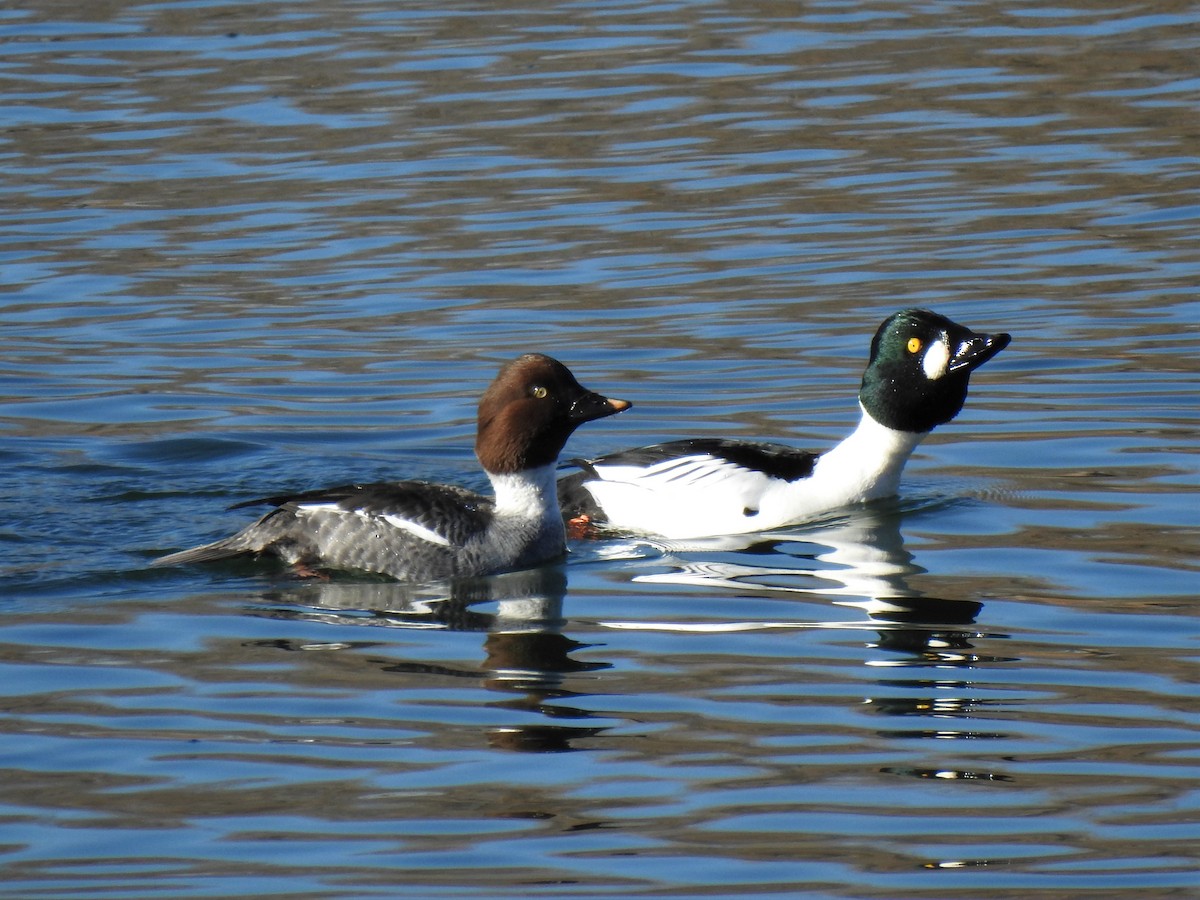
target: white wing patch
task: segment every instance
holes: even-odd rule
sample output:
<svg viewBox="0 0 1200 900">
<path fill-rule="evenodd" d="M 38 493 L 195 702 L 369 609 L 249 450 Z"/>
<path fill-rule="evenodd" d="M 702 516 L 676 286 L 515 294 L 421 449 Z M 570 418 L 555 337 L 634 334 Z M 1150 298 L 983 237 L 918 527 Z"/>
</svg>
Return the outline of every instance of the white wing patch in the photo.
<svg viewBox="0 0 1200 900">
<path fill-rule="evenodd" d="M 413 536 L 430 543 L 442 546 L 452 546 L 450 541 L 440 534 L 418 523 L 394 514 L 385 514 L 378 517 L 395 527 Z M 306 512 L 335 512 L 345 515 L 355 515 L 363 519 L 374 518 L 371 514 L 362 509 L 348 509 L 335 502 L 298 504 L 296 510 Z"/>
<path fill-rule="evenodd" d="M 310 512 L 319 511 L 330 511 L 345 512 L 345 510 L 335 502 L 325 502 L 323 503 L 305 503 L 297 504 L 296 509 L 298 511 Z"/>
<path fill-rule="evenodd" d="M 391 514 L 385 514 L 381 518 L 393 526 L 425 541 L 447 547 L 451 546 L 451 542 L 440 534 L 428 528 L 410 520 Z"/>
</svg>

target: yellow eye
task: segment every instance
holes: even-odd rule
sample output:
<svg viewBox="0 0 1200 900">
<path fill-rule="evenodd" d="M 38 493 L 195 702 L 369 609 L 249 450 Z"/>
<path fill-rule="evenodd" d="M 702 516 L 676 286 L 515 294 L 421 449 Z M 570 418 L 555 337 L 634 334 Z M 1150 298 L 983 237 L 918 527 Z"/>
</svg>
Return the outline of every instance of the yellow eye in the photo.
<svg viewBox="0 0 1200 900">
<path fill-rule="evenodd" d="M 920 351 L 923 342 L 917 337 L 912 337 L 908 341 L 907 348 L 909 352 L 914 354 Z"/>
<path fill-rule="evenodd" d="M 533 397 L 537 399 L 544 399 L 548 394 L 548 390 L 543 386 L 538 385 L 533 387 L 532 387 L 530 392 Z"/>
</svg>

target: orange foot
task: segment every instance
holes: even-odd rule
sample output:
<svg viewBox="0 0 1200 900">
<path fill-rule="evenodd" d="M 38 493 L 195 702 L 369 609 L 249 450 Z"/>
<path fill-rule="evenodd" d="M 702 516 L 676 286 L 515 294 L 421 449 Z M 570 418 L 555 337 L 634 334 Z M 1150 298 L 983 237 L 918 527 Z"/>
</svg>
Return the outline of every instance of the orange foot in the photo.
<svg viewBox="0 0 1200 900">
<path fill-rule="evenodd" d="M 302 562 L 293 563 L 292 572 L 295 577 L 299 579 L 311 579 L 323 581 L 331 581 L 329 574 L 315 569 Z"/>
<path fill-rule="evenodd" d="M 568 537 L 574 540 L 581 540 L 590 538 L 595 535 L 597 530 L 588 515 L 581 514 L 568 520 L 566 524 Z"/>
</svg>

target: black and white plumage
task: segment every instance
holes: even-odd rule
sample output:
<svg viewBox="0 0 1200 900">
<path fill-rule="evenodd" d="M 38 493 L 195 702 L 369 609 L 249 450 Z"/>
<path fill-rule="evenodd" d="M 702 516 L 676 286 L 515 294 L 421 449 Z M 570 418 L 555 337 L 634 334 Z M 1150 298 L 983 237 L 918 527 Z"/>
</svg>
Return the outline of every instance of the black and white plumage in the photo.
<svg viewBox="0 0 1200 900">
<path fill-rule="evenodd" d="M 566 367 L 548 356 L 529 353 L 504 366 L 479 403 L 476 453 L 492 484 L 495 496 L 489 497 L 455 486 L 413 481 L 348 485 L 242 503 L 233 508 L 266 503 L 275 507 L 256 522 L 231 537 L 154 560 L 154 566 L 201 562 L 243 555 L 271 554 L 304 569 L 358 570 L 414 581 L 481 575 L 539 564 L 563 554 L 566 535 L 556 499 L 555 474 L 557 458 L 570 434 L 583 422 L 611 415 L 631 406 L 625 401 L 605 398 L 582 387 Z"/>
<path fill-rule="evenodd" d="M 851 504 L 896 494 L 904 465 L 915 448 L 934 427 L 950 421 L 960 412 L 967 396 L 970 374 L 1011 342 L 1008 333 L 980 334 L 928 310 L 905 309 L 887 318 L 876 332 L 859 394 L 862 417 L 856 430 L 831 450 L 819 454 L 782 445 L 718 439 L 683 439 L 576 461 L 581 470 L 559 479 L 560 500 L 566 518 L 624 530 L 680 539 L 763 531 L 799 523 Z"/>
<path fill-rule="evenodd" d="M 747 497 L 755 495 L 755 482 L 767 485 L 773 481 L 790 482 L 810 477 L 820 454 L 782 445 L 721 438 L 692 438 L 651 445 L 610 454 L 593 460 L 575 459 L 570 462 L 582 470 L 559 480 L 560 503 L 568 519 L 585 516 L 590 523 L 610 523 L 608 515 L 596 495 L 607 488 L 591 489 L 599 481 L 617 483 L 623 478 L 637 481 L 640 490 L 667 492 L 686 489 L 697 502 L 703 498 L 697 493 L 712 487 L 724 493 L 737 492 Z M 755 511 L 742 508 L 743 515 L 751 515 Z"/>
</svg>

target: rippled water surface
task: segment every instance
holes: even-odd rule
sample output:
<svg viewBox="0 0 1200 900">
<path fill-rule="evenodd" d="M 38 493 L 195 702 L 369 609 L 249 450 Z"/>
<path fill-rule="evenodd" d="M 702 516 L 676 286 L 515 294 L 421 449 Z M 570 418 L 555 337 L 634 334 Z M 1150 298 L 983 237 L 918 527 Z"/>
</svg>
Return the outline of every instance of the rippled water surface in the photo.
<svg viewBox="0 0 1200 900">
<path fill-rule="evenodd" d="M 1075 898 L 1188 897 L 1200 888 L 1200 462 L 1200 168 L 1200 16 L 1190 4 L 746 3 L 68 3 L 52 1 L 0 9 L 0 711 L 0 894 L 16 897 L 914 897 Z M 226 533 L 247 519 L 224 507 L 250 496 L 353 480 L 423 477 L 482 487 L 471 449 L 475 398 L 503 360 L 529 349 L 554 353 L 594 388 L 636 401 L 635 410 L 582 428 L 567 449 L 576 456 L 673 437 L 721 433 L 824 448 L 850 428 L 870 334 L 890 311 L 927 305 L 978 329 L 1011 331 L 1013 345 L 976 375 L 964 414 L 924 443 L 906 472 L 903 499 L 776 535 L 683 544 L 613 539 L 575 543 L 565 564 L 451 587 L 300 581 L 255 565 L 148 571 L 152 556 Z"/>
</svg>

